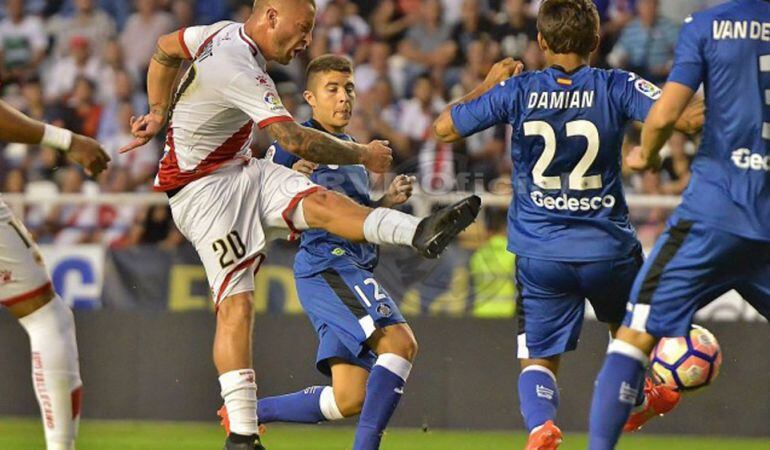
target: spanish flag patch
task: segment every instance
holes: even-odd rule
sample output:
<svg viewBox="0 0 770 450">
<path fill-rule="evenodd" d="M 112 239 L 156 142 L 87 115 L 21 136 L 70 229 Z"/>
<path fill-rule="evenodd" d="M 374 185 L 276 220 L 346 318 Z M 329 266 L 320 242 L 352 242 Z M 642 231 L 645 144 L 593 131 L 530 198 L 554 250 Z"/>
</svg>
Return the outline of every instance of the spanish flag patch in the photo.
<svg viewBox="0 0 770 450">
<path fill-rule="evenodd" d="M 557 83 L 563 85 L 568 86 L 572 86 L 572 80 L 567 78 L 557 78 Z"/>
</svg>

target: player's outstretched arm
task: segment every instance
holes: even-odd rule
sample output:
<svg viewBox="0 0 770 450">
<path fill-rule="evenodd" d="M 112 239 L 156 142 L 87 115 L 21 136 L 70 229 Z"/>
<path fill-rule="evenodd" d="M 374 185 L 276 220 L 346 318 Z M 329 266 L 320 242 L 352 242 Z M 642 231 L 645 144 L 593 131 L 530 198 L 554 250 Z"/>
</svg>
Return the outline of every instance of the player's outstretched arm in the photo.
<svg viewBox="0 0 770 450">
<path fill-rule="evenodd" d="M 343 165 L 362 164 L 368 169 L 376 173 L 383 173 L 389 168 L 392 161 L 392 151 L 389 147 L 387 141 L 373 141 L 366 145 L 348 141 L 344 141 L 328 134 L 311 128 L 302 126 L 293 121 L 280 121 L 268 125 L 266 129 L 282 148 L 306 160 L 321 164 L 336 164 Z"/>
<path fill-rule="evenodd" d="M 374 207 L 379 207 L 392 208 L 406 202 L 412 195 L 414 183 L 416 182 L 416 177 L 400 174 L 392 181 L 386 193 L 379 200 L 374 202 Z"/>
<path fill-rule="evenodd" d="M 644 123 L 641 139 L 641 150 L 633 153 L 626 161 L 630 168 L 637 170 L 644 170 L 657 167 L 659 159 L 659 152 L 671 136 L 678 121 L 690 104 L 695 92 L 687 86 L 674 82 L 670 82 L 665 85 L 660 98 L 652 107 Z M 697 116 L 697 105 L 689 106 L 695 111 L 694 115 Z M 693 119 L 693 123 L 697 123 L 697 119 Z"/>
<path fill-rule="evenodd" d="M 96 176 L 105 169 L 110 159 L 98 142 L 92 139 L 55 126 L 45 124 L 30 118 L 1 100 L 0 102 L 0 140 L 28 144 L 39 144 L 58 149 L 65 152 L 70 159 L 84 167 L 89 175 Z"/>
<path fill-rule="evenodd" d="M 464 96 L 448 105 L 441 114 L 434 122 L 433 128 L 436 138 L 441 141 L 447 143 L 451 143 L 462 139 L 462 135 L 457 131 L 451 114 L 451 110 L 453 106 L 471 101 L 481 96 L 500 83 L 522 72 L 524 67 L 522 63 L 511 58 L 507 58 L 500 61 L 493 66 L 484 81 Z"/>
<path fill-rule="evenodd" d="M 119 151 L 123 153 L 142 146 L 155 136 L 164 126 L 171 101 L 173 87 L 183 60 L 190 59 L 179 39 L 179 31 L 159 37 L 156 48 L 149 65 L 147 79 L 147 90 L 150 113 L 137 118 L 131 117 L 132 133 L 135 139 Z"/>
</svg>

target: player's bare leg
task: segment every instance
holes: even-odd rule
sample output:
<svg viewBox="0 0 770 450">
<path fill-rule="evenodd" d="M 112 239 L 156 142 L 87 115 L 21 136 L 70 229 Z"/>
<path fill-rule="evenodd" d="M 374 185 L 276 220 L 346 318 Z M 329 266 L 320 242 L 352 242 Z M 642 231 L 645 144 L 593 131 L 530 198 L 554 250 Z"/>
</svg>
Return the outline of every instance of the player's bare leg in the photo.
<svg viewBox="0 0 770 450">
<path fill-rule="evenodd" d="M 403 394 L 406 381 L 409 375 L 418 350 L 417 342 L 410 327 L 406 323 L 393 325 L 378 329 L 367 342 L 368 346 L 379 356 L 369 376 L 366 388 L 366 395 L 357 427 L 353 450 L 375 450 L 379 448 L 382 435 Z"/>
<path fill-rule="evenodd" d="M 255 373 L 252 366 L 253 293 L 249 291 L 235 294 L 227 297 L 219 304 L 213 350 L 214 362 L 219 374 L 221 393 L 230 422 L 227 448 L 235 448 L 254 449 L 254 441 L 256 436 L 256 449 L 261 448 L 258 436 L 257 403 L 257 387 Z"/>
<path fill-rule="evenodd" d="M 524 418 L 525 424 L 530 433 L 525 450 L 550 450 L 555 449 L 562 443 L 562 434 L 560 430 L 554 423 L 559 402 L 559 392 L 556 378 L 560 363 L 560 355 L 547 358 L 541 358 L 521 359 L 521 366 L 522 370 L 519 378 L 518 389 L 520 404 L 520 410 Z"/>
<path fill-rule="evenodd" d="M 296 208 L 293 220 L 298 229 L 321 228 L 350 241 L 411 246 L 428 258 L 436 258 L 453 238 L 474 221 L 480 209 L 480 199 L 476 196 L 471 196 L 453 205 L 448 206 L 423 219 L 388 208 L 369 208 L 359 205 L 343 195 L 329 191 L 319 191 L 308 196 L 302 200 L 300 208 Z"/>
<path fill-rule="evenodd" d="M 29 335 L 32 358 L 32 377 L 34 390 L 39 403 L 45 432 L 47 450 L 73 450 L 80 416 L 82 382 L 80 378 L 74 320 L 71 310 L 50 287 L 40 293 L 8 307 L 11 314 L 16 317 Z"/>
</svg>

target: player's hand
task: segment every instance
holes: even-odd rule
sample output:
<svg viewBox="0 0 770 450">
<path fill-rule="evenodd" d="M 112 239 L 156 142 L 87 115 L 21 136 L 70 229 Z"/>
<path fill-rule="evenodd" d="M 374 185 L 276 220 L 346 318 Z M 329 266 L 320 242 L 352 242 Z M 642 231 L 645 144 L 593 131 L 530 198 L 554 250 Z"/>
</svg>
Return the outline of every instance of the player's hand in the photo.
<svg viewBox="0 0 770 450">
<path fill-rule="evenodd" d="M 132 116 L 130 120 L 131 130 L 134 140 L 120 149 L 119 153 L 125 153 L 135 149 L 144 145 L 152 139 L 163 127 L 165 120 L 163 116 L 152 112 L 137 118 Z"/>
<path fill-rule="evenodd" d="M 387 204 L 388 207 L 396 206 L 404 203 L 411 197 L 416 179 L 417 177 L 401 174 L 394 179 L 390 185 L 384 199 L 383 203 Z"/>
<path fill-rule="evenodd" d="M 73 134 L 72 142 L 69 149 L 66 154 L 73 161 L 83 167 L 86 173 L 90 176 L 96 177 L 106 168 L 110 158 L 98 142 L 91 138 L 77 134 Z"/>
<path fill-rule="evenodd" d="M 659 170 L 662 162 L 658 153 L 653 153 L 646 156 L 640 146 L 634 146 L 625 158 L 625 165 L 632 170 L 641 172 L 647 170 Z"/>
<path fill-rule="evenodd" d="M 523 63 L 512 58 L 505 58 L 494 65 L 489 71 L 485 80 L 485 83 L 491 86 L 502 82 L 514 76 L 519 74 L 523 71 L 524 67 Z"/>
<path fill-rule="evenodd" d="M 317 169 L 318 165 L 319 164 L 302 159 L 293 164 L 292 169 L 303 174 L 308 177 L 310 177 L 315 169 Z"/>
<path fill-rule="evenodd" d="M 375 173 L 383 173 L 387 171 L 393 161 L 392 150 L 389 146 L 389 141 L 375 140 L 366 145 L 364 153 L 362 156 L 362 164 L 369 170 Z"/>
</svg>

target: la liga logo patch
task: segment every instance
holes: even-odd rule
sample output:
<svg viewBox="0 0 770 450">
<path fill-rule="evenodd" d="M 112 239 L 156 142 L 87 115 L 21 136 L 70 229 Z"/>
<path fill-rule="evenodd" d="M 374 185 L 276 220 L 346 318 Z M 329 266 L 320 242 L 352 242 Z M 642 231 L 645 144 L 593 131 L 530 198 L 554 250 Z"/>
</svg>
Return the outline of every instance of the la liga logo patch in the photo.
<svg viewBox="0 0 770 450">
<path fill-rule="evenodd" d="M 271 91 L 267 91 L 264 96 L 264 101 L 269 107 L 270 111 L 274 112 L 279 111 L 285 109 L 278 95 Z"/>
<path fill-rule="evenodd" d="M 635 88 L 640 92 L 653 100 L 657 100 L 661 97 L 662 90 L 652 83 L 644 79 L 638 79 L 635 83 Z"/>
</svg>

